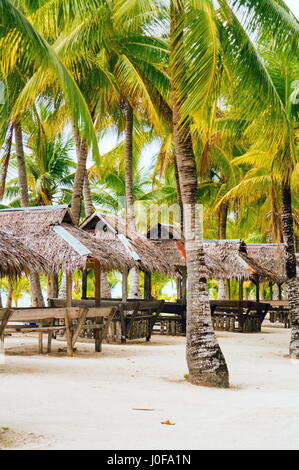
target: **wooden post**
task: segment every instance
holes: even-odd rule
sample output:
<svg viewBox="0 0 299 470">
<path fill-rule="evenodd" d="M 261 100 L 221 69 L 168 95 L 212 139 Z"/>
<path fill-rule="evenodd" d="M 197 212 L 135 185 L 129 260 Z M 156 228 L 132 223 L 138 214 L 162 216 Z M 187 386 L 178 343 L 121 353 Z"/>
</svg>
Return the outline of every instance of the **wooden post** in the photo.
<svg viewBox="0 0 299 470">
<path fill-rule="evenodd" d="M 279 300 L 282 300 L 282 284 L 280 283 L 278 284 L 279 294 Z"/>
<path fill-rule="evenodd" d="M 259 275 L 254 276 L 256 277 L 256 302 L 260 302 L 260 290 Z"/>
<path fill-rule="evenodd" d="M 150 300 L 152 299 L 152 295 L 151 289 L 152 291 L 151 273 L 149 272 L 145 272 L 144 275 L 144 299 L 146 300 Z"/>
<path fill-rule="evenodd" d="M 82 294 L 81 298 L 84 299 L 88 298 L 87 297 L 87 283 L 88 273 L 87 269 L 84 269 L 82 272 Z"/>
<path fill-rule="evenodd" d="M 101 268 L 100 264 L 96 261 L 95 268 L 95 307 L 100 307 L 101 303 Z M 94 329 L 95 343 L 95 352 L 101 352 L 101 333 L 99 328 Z M 102 319 L 100 318 L 96 318 L 95 322 L 98 326 L 100 324 Z"/>
<path fill-rule="evenodd" d="M 66 314 L 65 318 L 66 328 L 67 350 L 67 356 L 71 357 L 72 355 L 73 357 L 72 337 L 71 326 L 71 321 L 68 314 L 68 308 L 69 310 L 72 306 L 72 273 L 70 272 L 66 272 Z"/>
<path fill-rule="evenodd" d="M 244 282 L 243 278 L 239 280 L 239 300 L 241 300 L 242 302 L 243 298 L 243 282 Z"/>
<path fill-rule="evenodd" d="M 269 284 L 270 294 L 270 299 L 272 302 L 273 298 L 273 284 L 270 280 Z"/>
<path fill-rule="evenodd" d="M 187 271 L 185 270 L 183 270 L 182 277 L 181 294 L 181 299 L 182 303 L 186 303 L 187 299 Z"/>
<path fill-rule="evenodd" d="M 125 302 L 127 301 L 128 297 L 128 271 L 129 270 L 125 269 L 122 274 L 122 301 Z"/>
<path fill-rule="evenodd" d="M 228 295 L 228 299 L 231 300 L 231 284 L 230 279 L 227 279 L 227 283 Z"/>
<path fill-rule="evenodd" d="M 181 286 L 182 288 L 182 280 L 181 276 L 179 276 L 176 278 L 177 294 L 177 301 L 178 303 L 181 302 L 182 293 L 181 290 L 182 292 Z"/>
</svg>

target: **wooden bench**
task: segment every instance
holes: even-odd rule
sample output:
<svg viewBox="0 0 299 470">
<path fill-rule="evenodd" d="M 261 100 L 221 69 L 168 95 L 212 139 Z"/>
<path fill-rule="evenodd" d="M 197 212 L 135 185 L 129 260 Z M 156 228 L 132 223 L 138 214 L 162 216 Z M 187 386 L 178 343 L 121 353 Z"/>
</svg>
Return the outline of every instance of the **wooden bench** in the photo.
<svg viewBox="0 0 299 470">
<path fill-rule="evenodd" d="M 219 301 L 210 301 L 213 326 L 215 330 L 247 333 L 252 332 L 261 332 L 261 326 L 268 311 L 270 306 L 266 303 L 252 301 L 230 300 Z"/>
<path fill-rule="evenodd" d="M 107 332 L 106 339 L 115 342 L 119 341 L 124 344 L 128 340 L 143 338 L 150 341 L 154 326 L 164 305 L 164 301 L 133 299 L 135 300 L 122 301 L 118 299 L 106 299 L 101 301 L 101 308 L 115 308 L 115 313 L 113 318 L 104 320 L 105 326 Z M 95 301 L 94 299 L 82 299 L 80 300 L 72 300 L 72 307 L 89 308 L 93 308 Z M 62 299 L 49 299 L 50 305 L 59 308 L 63 307 L 66 302 Z M 114 325 L 114 333 L 110 331 Z"/>
<path fill-rule="evenodd" d="M 225 331 L 246 332 L 257 332 L 261 331 L 261 326 L 269 308 L 269 304 L 260 302 L 232 300 L 224 300 L 217 301 L 211 300 L 210 303 L 213 326 L 215 330 Z M 163 307 L 161 314 L 157 319 L 157 323 L 160 327 L 160 334 L 177 335 L 185 334 L 186 330 L 186 304 L 180 303 L 166 302 Z"/>
<path fill-rule="evenodd" d="M 91 329 L 99 332 L 94 335 L 95 339 L 95 347 L 96 351 L 100 351 L 102 342 L 104 338 L 104 318 L 112 318 L 115 313 L 115 308 L 111 307 L 101 308 L 103 307 L 92 308 L 80 307 L 64 308 L 47 307 L 43 308 L 24 308 L 0 309 L 0 335 L 2 346 L 4 342 L 4 335 L 14 333 L 30 333 L 35 332 L 39 333 L 39 352 L 43 354 L 43 333 L 48 335 L 47 353 L 51 353 L 51 343 L 53 338 L 58 331 L 64 331 L 67 344 L 67 353 L 70 357 L 73 353 L 74 347 L 82 330 Z M 90 320 L 94 322 L 93 324 L 86 324 L 86 320 Z"/>
<path fill-rule="evenodd" d="M 270 322 L 273 323 L 280 322 L 278 323 L 283 323 L 285 328 L 290 328 L 291 326 L 291 316 L 289 308 L 288 301 L 280 300 L 277 300 L 273 301 L 269 301 L 270 306 L 269 311 Z"/>
</svg>

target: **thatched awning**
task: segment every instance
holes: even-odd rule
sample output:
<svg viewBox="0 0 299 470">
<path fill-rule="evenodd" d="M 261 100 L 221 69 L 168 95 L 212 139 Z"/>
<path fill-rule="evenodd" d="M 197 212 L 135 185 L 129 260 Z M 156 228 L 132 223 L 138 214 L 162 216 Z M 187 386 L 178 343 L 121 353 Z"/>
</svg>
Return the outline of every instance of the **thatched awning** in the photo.
<svg viewBox="0 0 299 470">
<path fill-rule="evenodd" d="M 261 281 L 271 280 L 277 282 L 279 281 L 279 274 L 272 268 L 263 265 L 247 253 L 247 248 L 245 243 L 239 240 L 204 240 L 203 245 L 205 256 L 206 270 L 207 276 L 211 279 L 229 279 L 233 278 L 242 279 L 253 279 L 258 275 Z M 158 246 L 163 253 L 168 262 L 172 264 L 177 271 L 186 267 L 184 248 L 184 239 L 178 228 L 167 225 L 159 224 L 148 232 L 147 236 L 157 237 L 151 241 Z"/>
<path fill-rule="evenodd" d="M 103 270 L 110 270 L 115 269 L 120 270 L 129 269 L 139 264 L 129 255 L 125 253 L 116 246 L 108 241 L 97 242 L 94 237 L 79 228 L 74 226 L 72 220 L 69 210 L 67 206 L 52 206 L 46 207 L 0 210 L 0 226 L 23 242 L 27 246 L 42 256 L 47 260 L 53 271 L 72 271 L 83 269 L 96 260 Z"/>
<path fill-rule="evenodd" d="M 166 274 L 173 272 L 173 265 L 164 257 L 164 253 L 160 250 L 158 246 L 139 233 L 128 226 L 126 219 L 112 215 L 96 212 L 86 219 L 79 227 L 85 231 L 91 233 L 100 241 L 104 241 L 115 244 L 122 252 L 131 255 L 139 264 L 139 268 L 144 271 L 151 272 L 158 272 Z"/>
<path fill-rule="evenodd" d="M 25 245 L 18 239 L 10 234 L 0 231 L 0 276 L 15 277 L 20 276 L 24 273 L 35 272 L 40 273 L 49 271 L 49 266 L 45 259 L 37 254 Z"/>
</svg>

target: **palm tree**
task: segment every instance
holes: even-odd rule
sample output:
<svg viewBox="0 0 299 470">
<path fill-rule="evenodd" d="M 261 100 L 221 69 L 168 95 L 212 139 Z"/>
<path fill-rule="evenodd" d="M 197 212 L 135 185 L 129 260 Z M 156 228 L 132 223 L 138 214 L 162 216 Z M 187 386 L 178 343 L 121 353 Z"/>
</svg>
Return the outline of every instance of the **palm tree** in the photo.
<svg viewBox="0 0 299 470">
<path fill-rule="evenodd" d="M 299 32 L 298 24 L 283 1 L 264 2 L 260 0 L 247 1 L 237 0 L 233 2 L 222 0 L 216 3 L 209 1 L 171 2 L 171 61 L 170 72 L 172 84 L 172 90 L 175 152 L 177 157 L 181 192 L 183 204 L 188 204 L 192 209 L 193 231 L 198 228 L 195 222 L 195 210 L 197 187 L 196 165 L 190 128 L 194 119 L 208 121 L 220 95 L 222 75 L 226 75 L 233 89 L 241 92 L 243 108 L 249 120 L 256 119 L 258 114 L 264 131 L 272 132 L 272 139 L 286 135 L 287 127 L 284 111 L 276 91 L 248 33 L 253 32 L 264 39 L 272 39 L 273 47 L 283 49 L 287 52 L 295 50 L 298 44 Z M 220 386 L 228 386 L 228 374 L 224 359 L 212 330 L 209 308 L 207 302 L 207 293 L 202 250 L 199 241 L 187 242 L 188 300 L 188 315 L 187 354 L 191 382 Z M 119 2 L 119 16 L 124 17 L 123 9 L 131 21 L 138 12 L 139 19 L 147 8 L 157 15 L 158 3 L 148 1 L 145 8 L 143 2 L 128 2 L 125 7 Z"/>
</svg>

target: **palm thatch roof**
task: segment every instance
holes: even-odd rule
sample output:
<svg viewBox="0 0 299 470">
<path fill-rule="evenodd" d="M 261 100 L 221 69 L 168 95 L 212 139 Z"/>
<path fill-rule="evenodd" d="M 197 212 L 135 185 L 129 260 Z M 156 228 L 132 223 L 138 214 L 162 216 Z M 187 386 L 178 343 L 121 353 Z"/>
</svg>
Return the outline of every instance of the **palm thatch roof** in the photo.
<svg viewBox="0 0 299 470">
<path fill-rule="evenodd" d="M 242 279 L 253 279 L 258 275 L 261 281 L 271 280 L 279 282 L 279 275 L 273 267 L 264 266 L 247 252 L 245 243 L 239 240 L 203 240 L 203 246 L 204 250 L 207 276 L 212 279 L 229 279 L 233 278 Z M 178 270 L 185 268 L 186 264 L 185 255 L 184 239 L 177 228 L 169 225 L 158 224 L 150 230 L 147 235 L 151 237 L 153 243 L 157 245 L 163 252 L 165 258 Z M 153 239 L 156 233 L 158 239 Z"/>
<path fill-rule="evenodd" d="M 23 273 L 36 272 L 45 272 L 49 271 L 49 266 L 44 258 L 36 253 L 26 246 L 17 238 L 5 232 L 0 231 L 0 275 L 12 278 L 22 275 Z"/>
<path fill-rule="evenodd" d="M 255 243 L 251 244 L 247 243 L 246 246 L 246 250 L 249 256 L 254 259 L 258 260 L 259 264 L 265 268 L 275 272 L 279 278 L 280 282 L 282 283 L 286 280 L 285 265 L 285 245 L 282 243 L 267 243 L 269 244 Z"/>
<path fill-rule="evenodd" d="M 130 227 L 125 218 L 108 214 L 103 214 L 99 212 L 95 212 L 80 225 L 80 228 L 87 232 L 94 234 L 97 240 L 113 243 L 125 252 L 130 254 L 133 258 L 139 262 L 139 268 L 144 271 L 151 272 L 158 272 L 167 274 L 173 272 L 173 265 L 165 258 L 163 253 L 156 244 L 154 244 L 143 235 Z"/>
<path fill-rule="evenodd" d="M 7 232 L 14 235 L 28 247 L 45 258 L 50 265 L 53 271 L 72 271 L 83 269 L 96 260 L 103 270 L 117 269 L 118 270 L 129 269 L 138 264 L 129 254 L 119 248 L 114 244 L 104 240 L 100 242 L 88 233 L 73 225 L 72 218 L 68 206 L 51 206 L 47 207 L 33 207 L 18 209 L 0 210 L 0 226 Z"/>
</svg>

